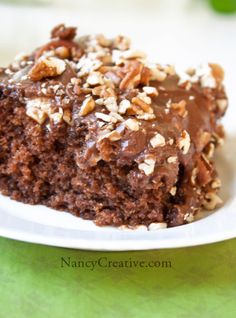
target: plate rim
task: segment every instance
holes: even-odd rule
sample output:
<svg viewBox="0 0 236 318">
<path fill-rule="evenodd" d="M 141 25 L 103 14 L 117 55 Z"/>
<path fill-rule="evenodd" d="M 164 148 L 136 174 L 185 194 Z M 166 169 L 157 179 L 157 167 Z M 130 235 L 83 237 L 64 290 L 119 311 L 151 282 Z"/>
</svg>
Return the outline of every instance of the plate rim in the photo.
<svg viewBox="0 0 236 318">
<path fill-rule="evenodd" d="M 38 234 L 29 237 L 25 236 L 24 232 L 17 232 L 17 234 L 8 230 L 9 231 L 0 228 L 0 236 L 6 238 L 11 239 L 22 242 L 27 243 L 49 246 L 50 247 L 54 247 L 72 249 L 78 249 L 92 251 L 105 251 L 109 252 L 134 251 L 168 249 L 172 249 L 185 248 L 205 245 L 217 243 L 236 238 L 236 233 L 233 232 L 226 235 L 218 235 L 217 238 L 210 234 L 207 241 L 204 237 L 194 242 L 191 240 L 187 241 L 183 239 L 177 241 L 173 240 L 168 240 L 168 244 L 162 244 L 158 245 L 158 241 L 152 240 L 146 240 L 138 241 L 134 239 L 132 240 L 114 240 L 110 241 L 99 239 L 101 240 L 96 240 L 96 244 L 94 244 L 94 241 L 82 239 L 73 239 L 65 240 L 64 238 L 54 237 L 52 241 L 52 237 L 43 237 L 42 235 Z M 171 244 L 175 241 L 175 244 Z"/>
</svg>

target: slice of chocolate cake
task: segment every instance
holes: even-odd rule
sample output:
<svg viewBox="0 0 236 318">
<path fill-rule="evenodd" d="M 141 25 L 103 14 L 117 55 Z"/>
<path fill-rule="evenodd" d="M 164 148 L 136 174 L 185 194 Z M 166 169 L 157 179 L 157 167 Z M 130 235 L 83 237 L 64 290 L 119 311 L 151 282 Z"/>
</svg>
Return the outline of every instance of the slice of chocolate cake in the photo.
<svg viewBox="0 0 236 318">
<path fill-rule="evenodd" d="M 60 25 L 53 29 L 50 42 L 36 50 L 31 55 L 18 57 L 8 68 L 1 69 L 0 78 L 0 189 L 3 194 L 20 201 L 30 204 L 42 204 L 58 210 L 68 211 L 85 219 L 92 219 L 99 225 L 131 226 L 144 225 L 152 229 L 168 226 L 174 226 L 191 222 L 200 208 L 213 209 L 222 202 L 217 195 L 220 184 L 214 164 L 213 157 L 215 148 L 222 143 L 224 136 L 222 126 L 217 122 L 224 114 L 227 107 L 227 99 L 222 85 L 223 71 L 217 64 L 210 64 L 198 69 L 192 69 L 180 76 L 171 65 L 148 64 L 144 52 L 131 49 L 129 40 L 121 35 L 110 41 L 102 35 L 75 38 L 77 29 Z"/>
</svg>

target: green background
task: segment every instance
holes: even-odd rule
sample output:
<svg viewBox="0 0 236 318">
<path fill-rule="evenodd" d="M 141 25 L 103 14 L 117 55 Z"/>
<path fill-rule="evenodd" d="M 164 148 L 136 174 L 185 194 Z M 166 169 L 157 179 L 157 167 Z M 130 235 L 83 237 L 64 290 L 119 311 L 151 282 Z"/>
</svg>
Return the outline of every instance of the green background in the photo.
<svg viewBox="0 0 236 318">
<path fill-rule="evenodd" d="M 209 245 L 187 248 L 164 250 L 129 252 L 95 252 L 58 248 L 26 243 L 0 238 L 0 318 L 36 318 L 53 317 L 57 318 L 92 317 L 146 317 L 182 317 L 232 318 L 236 317 L 236 239 Z M 61 257 L 70 257 L 74 260 L 95 260 L 105 255 L 109 260 L 129 260 L 130 256 L 133 260 L 160 261 L 171 260 L 172 268 L 105 268 L 97 267 L 92 271 L 87 268 L 61 268 Z"/>
</svg>

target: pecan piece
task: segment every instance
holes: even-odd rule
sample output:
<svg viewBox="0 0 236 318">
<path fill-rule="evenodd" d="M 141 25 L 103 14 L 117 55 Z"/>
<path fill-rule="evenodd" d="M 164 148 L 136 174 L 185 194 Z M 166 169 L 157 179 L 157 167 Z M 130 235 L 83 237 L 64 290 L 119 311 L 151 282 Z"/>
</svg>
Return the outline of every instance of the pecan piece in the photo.
<svg viewBox="0 0 236 318">
<path fill-rule="evenodd" d="M 129 61 L 131 62 L 127 62 L 124 68 L 125 75 L 121 81 L 119 87 L 122 91 L 123 90 L 136 87 L 140 82 L 141 78 L 141 74 L 143 67 L 143 66 L 140 62 L 136 61 Z"/>
<path fill-rule="evenodd" d="M 66 63 L 62 60 L 55 57 L 46 57 L 38 60 L 37 60 L 35 64 L 30 71 L 28 75 L 31 80 L 34 81 L 38 81 L 46 77 L 52 77 L 57 76 L 61 74 L 65 71 L 66 67 Z"/>
<path fill-rule="evenodd" d="M 65 40 L 72 40 L 76 35 L 76 28 L 74 27 L 67 27 L 63 24 L 60 24 L 53 28 L 53 30 L 51 32 L 51 38 L 57 38 Z"/>
</svg>

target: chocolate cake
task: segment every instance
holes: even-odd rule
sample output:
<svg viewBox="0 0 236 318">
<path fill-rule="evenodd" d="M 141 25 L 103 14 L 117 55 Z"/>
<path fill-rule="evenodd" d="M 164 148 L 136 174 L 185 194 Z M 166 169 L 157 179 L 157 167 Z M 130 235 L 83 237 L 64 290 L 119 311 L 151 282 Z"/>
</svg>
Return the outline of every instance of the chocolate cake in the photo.
<svg viewBox="0 0 236 318">
<path fill-rule="evenodd" d="M 29 204 L 41 204 L 59 210 L 67 211 L 85 219 L 93 219 L 98 226 L 109 225 L 134 228 L 138 226 L 144 226 L 151 230 L 163 227 L 175 226 L 191 222 L 198 211 L 203 208 L 214 209 L 221 201 L 217 194 L 220 184 L 213 159 L 214 149 L 223 143 L 224 136 L 223 129 L 219 122 L 227 107 L 227 100 L 222 82 L 224 76 L 222 68 L 215 64 L 208 64 L 196 69 L 191 69 L 182 74 L 177 74 L 173 66 L 148 63 L 145 53 L 130 48 L 130 40 L 122 35 L 111 40 L 101 35 L 76 37 L 76 28 L 60 25 L 52 30 L 50 42 L 37 49 L 29 56 L 18 56 L 8 68 L 2 68 L 0 72 L 0 192 L 14 199 Z"/>
</svg>

